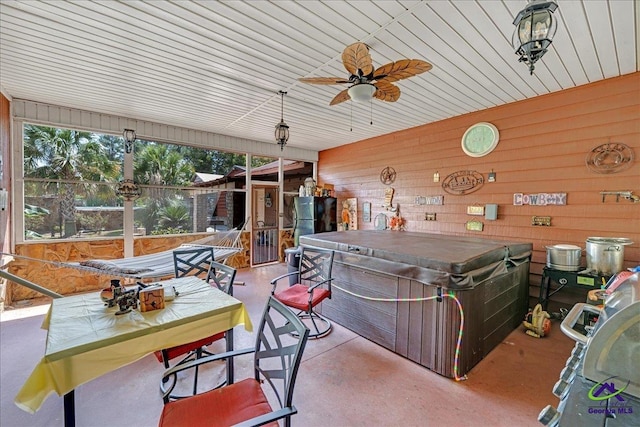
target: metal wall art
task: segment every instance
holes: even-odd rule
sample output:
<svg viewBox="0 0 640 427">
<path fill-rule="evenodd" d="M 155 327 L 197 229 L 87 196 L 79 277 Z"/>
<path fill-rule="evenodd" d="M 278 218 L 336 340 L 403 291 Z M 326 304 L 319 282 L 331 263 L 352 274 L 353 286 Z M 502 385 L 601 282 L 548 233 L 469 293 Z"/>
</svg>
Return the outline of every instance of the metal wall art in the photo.
<svg viewBox="0 0 640 427">
<path fill-rule="evenodd" d="M 634 154 L 632 149 L 623 143 L 606 143 L 592 149 L 587 155 L 586 160 L 586 164 L 589 169 L 594 172 L 604 174 L 618 173 L 629 168 L 633 162 L 634 158 Z"/>
<path fill-rule="evenodd" d="M 395 182 L 396 176 L 396 171 L 391 167 L 385 167 L 381 172 L 380 176 L 380 180 L 383 184 L 388 185 L 393 184 L 391 183 Z"/>
<path fill-rule="evenodd" d="M 539 206 L 554 205 L 566 205 L 567 193 L 543 193 L 531 194 L 515 193 L 513 199 L 513 205 L 535 205 Z"/>
<path fill-rule="evenodd" d="M 470 170 L 461 170 L 453 173 L 447 176 L 442 183 L 442 187 L 447 193 L 457 195 L 462 195 L 471 193 L 479 189 L 484 183 L 484 177 L 479 172 Z"/>
<path fill-rule="evenodd" d="M 616 202 L 619 202 L 621 198 L 628 200 L 634 203 L 640 202 L 640 196 L 634 195 L 632 191 L 603 191 L 599 193 L 602 195 L 602 202 L 604 203 L 607 195 L 616 195 Z"/>
<path fill-rule="evenodd" d="M 129 179 L 124 180 L 119 182 L 115 190 L 116 196 L 124 198 L 125 201 L 132 201 L 137 199 L 141 194 L 141 189 L 133 180 Z"/>
</svg>

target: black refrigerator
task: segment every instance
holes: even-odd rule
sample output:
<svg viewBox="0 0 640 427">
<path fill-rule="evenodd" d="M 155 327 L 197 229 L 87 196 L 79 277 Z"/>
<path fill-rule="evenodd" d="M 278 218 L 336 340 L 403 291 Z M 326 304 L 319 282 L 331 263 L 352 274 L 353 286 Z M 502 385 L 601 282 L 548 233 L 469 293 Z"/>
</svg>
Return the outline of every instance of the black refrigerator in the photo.
<svg viewBox="0 0 640 427">
<path fill-rule="evenodd" d="M 337 199 L 333 197 L 294 197 L 294 242 L 297 247 L 299 244 L 299 236 L 332 231 L 337 231 Z"/>
</svg>

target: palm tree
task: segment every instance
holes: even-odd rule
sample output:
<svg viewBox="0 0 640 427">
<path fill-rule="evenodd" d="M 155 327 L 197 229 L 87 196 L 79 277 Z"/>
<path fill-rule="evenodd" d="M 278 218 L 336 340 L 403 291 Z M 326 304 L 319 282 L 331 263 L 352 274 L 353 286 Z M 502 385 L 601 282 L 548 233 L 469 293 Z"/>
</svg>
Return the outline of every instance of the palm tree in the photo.
<svg viewBox="0 0 640 427">
<path fill-rule="evenodd" d="M 60 211 L 65 223 L 64 237 L 67 237 L 75 233 L 75 202 L 76 192 L 80 189 L 87 192 L 91 192 L 91 186 L 76 187 L 84 181 L 112 181 L 120 172 L 120 163 L 116 160 L 109 158 L 105 149 L 96 136 L 90 132 L 31 125 L 25 125 L 24 132 L 24 155 L 25 177 L 46 178 L 55 181 L 51 185 L 57 186 L 60 202 Z"/>
<path fill-rule="evenodd" d="M 134 167 L 134 180 L 139 183 L 146 184 L 169 185 L 179 186 L 182 185 L 189 185 L 195 172 L 194 167 L 184 158 L 182 154 L 165 144 L 156 144 L 150 143 L 144 148 L 140 154 L 136 156 Z"/>
<path fill-rule="evenodd" d="M 182 229 L 190 225 L 190 218 L 189 209 L 181 200 L 173 199 L 165 206 L 159 210 L 159 225 L 166 228 L 178 229 Z"/>
<path fill-rule="evenodd" d="M 193 167 L 174 146 L 163 144 L 148 143 L 134 159 L 134 179 L 137 183 L 158 186 L 147 190 L 147 197 L 144 202 L 145 208 L 144 216 L 141 220 L 147 230 L 155 230 L 162 215 L 161 212 L 180 192 L 161 188 L 163 186 L 186 186 L 190 185 L 195 172 Z"/>
</svg>

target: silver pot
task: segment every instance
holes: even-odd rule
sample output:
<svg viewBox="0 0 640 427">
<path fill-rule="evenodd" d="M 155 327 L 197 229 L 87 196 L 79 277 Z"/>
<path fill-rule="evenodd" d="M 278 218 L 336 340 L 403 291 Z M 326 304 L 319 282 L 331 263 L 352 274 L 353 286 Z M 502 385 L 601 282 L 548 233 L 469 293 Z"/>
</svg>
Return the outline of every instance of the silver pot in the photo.
<svg viewBox="0 0 640 427">
<path fill-rule="evenodd" d="M 589 237 L 586 242 L 586 253 L 587 269 L 603 275 L 612 275 L 623 270 L 624 254 L 624 246 L 634 243 L 630 239 L 624 238 L 615 238 Z"/>
<path fill-rule="evenodd" d="M 572 245 L 562 244 L 551 246 L 546 246 L 547 252 L 547 267 L 564 271 L 578 271 L 580 268 L 581 253 L 582 251 L 580 247 Z"/>
</svg>

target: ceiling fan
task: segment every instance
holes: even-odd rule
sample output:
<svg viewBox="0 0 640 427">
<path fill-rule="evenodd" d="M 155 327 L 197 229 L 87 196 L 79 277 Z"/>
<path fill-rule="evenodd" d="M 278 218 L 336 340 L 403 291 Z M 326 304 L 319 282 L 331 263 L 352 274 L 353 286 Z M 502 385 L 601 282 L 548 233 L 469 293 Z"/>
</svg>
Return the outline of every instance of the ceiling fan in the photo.
<svg viewBox="0 0 640 427">
<path fill-rule="evenodd" d="M 342 54 L 342 60 L 346 69 L 350 74 L 348 79 L 333 77 L 318 77 L 300 78 L 299 81 L 304 83 L 325 85 L 342 84 L 350 84 L 350 87 L 342 91 L 330 101 L 330 105 L 335 105 L 351 99 L 357 102 L 368 101 L 373 98 L 389 102 L 396 102 L 400 96 L 400 89 L 391 83 L 396 81 L 414 76 L 430 70 L 433 66 L 426 61 L 414 59 L 403 59 L 389 63 L 378 68 L 374 69 L 368 47 L 365 43 L 357 42 L 346 47 Z"/>
</svg>

